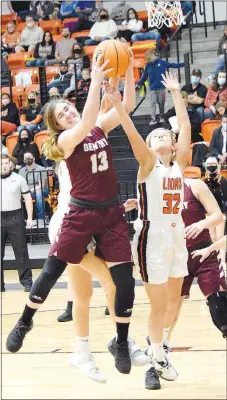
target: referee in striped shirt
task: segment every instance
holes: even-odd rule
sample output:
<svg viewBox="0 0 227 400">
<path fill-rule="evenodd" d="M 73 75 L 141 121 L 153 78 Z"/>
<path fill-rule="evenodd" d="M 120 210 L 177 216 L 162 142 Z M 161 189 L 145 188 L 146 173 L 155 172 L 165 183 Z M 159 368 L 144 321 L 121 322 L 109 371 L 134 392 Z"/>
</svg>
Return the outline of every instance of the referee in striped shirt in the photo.
<svg viewBox="0 0 227 400">
<path fill-rule="evenodd" d="M 5 291 L 3 267 L 3 261 L 6 243 L 8 236 L 14 251 L 20 282 L 24 287 L 26 292 L 30 291 L 32 284 L 32 274 L 30 266 L 26 238 L 26 230 L 21 205 L 21 194 L 24 199 L 28 217 L 27 222 L 27 227 L 32 228 L 32 220 L 33 206 L 32 199 L 26 180 L 21 176 L 11 171 L 10 160 L 8 154 L 1 154 L 1 185 L 2 193 L 1 216 L 1 292 Z"/>
</svg>

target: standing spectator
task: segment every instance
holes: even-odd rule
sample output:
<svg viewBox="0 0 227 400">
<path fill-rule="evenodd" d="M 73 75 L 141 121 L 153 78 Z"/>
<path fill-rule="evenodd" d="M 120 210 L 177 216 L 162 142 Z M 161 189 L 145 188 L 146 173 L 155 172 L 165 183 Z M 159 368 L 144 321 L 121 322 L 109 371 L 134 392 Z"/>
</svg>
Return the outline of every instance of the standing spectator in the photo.
<svg viewBox="0 0 227 400">
<path fill-rule="evenodd" d="M 127 16 L 127 13 L 130 8 L 130 5 L 125 2 L 127 1 L 119 1 L 117 5 L 113 7 L 110 13 L 110 18 L 111 18 L 115 21 L 117 25 L 121 25 L 124 20 L 126 20 Z"/>
<path fill-rule="evenodd" d="M 12 13 L 14 13 L 14 9 L 13 9 L 11 1 L 7 1 L 9 0 L 5 1 L 2 1 L 1 4 L 1 15 L 8 15 Z"/>
<path fill-rule="evenodd" d="M 27 184 L 24 178 L 17 174 L 11 171 L 10 161 L 9 156 L 2 154 L 1 157 L 1 183 L 4 196 L 2 197 L 1 212 L 1 292 L 5 291 L 4 275 L 3 268 L 3 258 L 4 260 L 6 242 L 8 237 L 12 245 L 16 260 L 16 264 L 18 271 L 20 283 L 24 286 L 26 292 L 30 291 L 32 284 L 32 274 L 30 266 L 27 246 L 25 225 L 21 207 L 21 194 L 24 200 L 27 213 L 27 228 L 32 228 L 32 221 L 33 205 L 31 195 Z"/>
<path fill-rule="evenodd" d="M 26 165 L 19 170 L 19 175 L 23 176 L 23 177 L 27 182 L 33 199 L 34 199 L 36 204 L 38 221 L 39 225 L 43 224 L 45 217 L 45 199 L 48 195 L 47 176 L 47 172 L 44 167 L 40 166 L 35 163 L 35 158 L 32 153 L 28 152 L 24 154 L 24 164 Z"/>
<path fill-rule="evenodd" d="M 40 154 L 37 146 L 36 143 L 34 143 L 31 132 L 25 128 L 19 133 L 17 143 L 14 149 L 12 155 L 18 160 L 18 164 L 19 166 L 23 166 L 24 160 L 24 154 L 28 152 L 32 153 L 35 158 L 36 163 L 40 163 Z"/>
<path fill-rule="evenodd" d="M 63 27 L 62 32 L 63 39 L 57 42 L 56 46 L 55 55 L 55 59 L 46 61 L 44 65 L 50 65 L 59 64 L 61 60 L 62 61 L 66 61 L 67 59 L 72 58 L 72 51 L 73 45 L 78 42 L 77 41 L 73 39 L 71 39 L 71 35 L 68 27 Z"/>
<path fill-rule="evenodd" d="M 35 1 L 31 8 L 31 13 L 34 19 L 35 20 L 39 21 L 39 22 L 43 20 L 48 20 L 53 19 L 54 5 L 55 4 L 51 1 Z"/>
<path fill-rule="evenodd" d="M 151 101 L 151 120 L 150 125 L 156 124 L 156 107 L 158 103 L 160 115 L 160 121 L 164 123 L 164 117 L 165 95 L 165 88 L 162 82 L 163 78 L 162 75 L 165 74 L 168 68 L 175 68 L 184 67 L 184 63 L 178 63 L 168 62 L 158 57 L 155 50 L 149 50 L 145 55 L 146 60 L 147 62 L 144 73 L 139 81 L 135 87 L 140 88 L 147 79 L 149 80 L 150 93 Z"/>
<path fill-rule="evenodd" d="M 221 127 L 214 130 L 210 144 L 210 153 L 214 154 L 218 159 L 221 165 L 222 164 L 226 164 L 227 162 L 227 114 L 224 114 L 221 121 Z"/>
<path fill-rule="evenodd" d="M 31 15 L 27 15 L 25 19 L 26 21 L 26 27 L 22 30 L 21 35 L 20 44 L 15 47 L 15 52 L 17 53 L 27 51 L 31 52 L 33 55 L 35 47 L 37 43 L 42 41 L 43 36 L 43 32 L 42 28 L 37 26 L 32 16 Z"/>
<path fill-rule="evenodd" d="M 216 69 L 214 72 L 214 74 L 218 74 L 220 71 L 224 69 L 225 62 L 224 51 L 227 50 L 227 24 L 224 28 L 224 34 L 222 38 L 220 40 L 218 46 L 218 52 L 217 50 L 218 59 L 216 67 Z"/>
<path fill-rule="evenodd" d="M 126 18 L 122 23 L 122 24 L 118 26 L 118 32 L 117 37 L 121 39 L 124 42 L 131 41 L 132 34 L 140 32 L 143 28 L 143 21 L 142 21 L 138 19 L 138 15 L 135 9 L 133 8 L 129 8 L 127 12 L 127 14 Z"/>
<path fill-rule="evenodd" d="M 90 39 L 85 40 L 84 45 L 86 46 L 93 45 L 97 45 L 104 40 L 113 39 L 117 36 L 117 26 L 114 20 L 110 19 L 108 11 L 106 9 L 102 8 L 99 12 L 99 20 L 92 27 L 89 34 Z"/>
<path fill-rule="evenodd" d="M 42 42 L 36 44 L 34 51 L 34 54 L 35 60 L 31 60 L 26 63 L 27 67 L 39 66 L 43 66 L 45 63 L 45 61 L 55 59 L 55 43 L 54 43 L 52 34 L 50 31 L 46 31 L 45 33 L 44 31 Z"/>
<path fill-rule="evenodd" d="M 15 104 L 16 103 L 11 102 L 10 95 L 7 93 L 3 93 L 1 96 L 1 105 L 2 103 L 1 110 L 1 122 L 2 134 L 7 134 L 10 132 L 14 132 L 17 130 L 17 126 L 19 126 L 19 112 Z"/>
<path fill-rule="evenodd" d="M 18 133 L 26 127 L 33 134 L 38 131 L 38 127 L 42 119 L 41 110 L 41 104 L 38 103 L 37 95 L 35 91 L 31 91 L 27 93 L 26 98 L 26 102 L 25 107 L 21 110 L 20 123 L 21 124 L 18 129 Z"/>
<path fill-rule="evenodd" d="M 16 46 L 19 45 L 20 41 L 20 33 L 17 32 L 16 29 L 14 22 L 10 22 L 7 24 L 6 31 L 2 36 L 2 42 L 3 46 L 2 47 L 2 51 L 9 53 L 13 52 Z"/>
<path fill-rule="evenodd" d="M 187 15 L 190 11 L 193 15 L 193 2 L 191 1 L 181 1 L 181 6 L 184 12 L 184 15 Z"/>
<path fill-rule="evenodd" d="M 68 64 L 76 64 L 77 76 L 78 79 L 81 79 L 81 72 L 83 68 L 89 69 L 90 67 L 90 61 L 89 57 L 85 54 L 82 44 L 78 43 L 77 43 L 75 44 L 74 45 L 72 51 L 73 58 L 68 60 Z"/>
<path fill-rule="evenodd" d="M 69 67 L 67 63 L 65 61 L 61 61 L 60 64 L 60 69 L 59 74 L 56 74 L 48 85 L 48 90 L 53 87 L 57 87 L 62 96 L 65 91 L 65 90 L 69 88 L 70 87 L 71 79 L 73 74 L 69 71 Z"/>
<path fill-rule="evenodd" d="M 182 91 L 184 91 L 188 93 L 188 103 L 191 104 L 194 109 L 198 112 L 202 114 L 204 110 L 204 102 L 207 92 L 207 87 L 202 84 L 201 85 L 200 79 L 201 81 L 202 74 L 201 70 L 197 69 L 192 70 L 191 80 L 191 84 L 186 85 L 182 87 Z"/>
<path fill-rule="evenodd" d="M 77 13 L 76 8 L 77 10 L 78 1 L 67 0 L 63 0 L 60 7 L 58 18 L 62 20 L 63 20 L 66 18 L 72 18 L 77 17 Z"/>
</svg>

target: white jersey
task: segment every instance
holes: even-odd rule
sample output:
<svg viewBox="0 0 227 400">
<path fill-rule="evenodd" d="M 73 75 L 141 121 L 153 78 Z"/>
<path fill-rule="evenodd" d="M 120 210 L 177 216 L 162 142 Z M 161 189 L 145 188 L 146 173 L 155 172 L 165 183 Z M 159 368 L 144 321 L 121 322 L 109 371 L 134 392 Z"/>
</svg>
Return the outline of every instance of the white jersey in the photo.
<svg viewBox="0 0 227 400">
<path fill-rule="evenodd" d="M 183 208 L 184 194 L 183 175 L 177 162 L 174 162 L 171 167 L 167 168 L 158 160 L 151 172 L 144 182 L 138 185 L 138 193 L 139 207 L 138 218 L 141 220 L 146 220 L 152 222 L 167 223 L 173 223 L 178 224 L 182 222 L 181 212 Z"/>
</svg>

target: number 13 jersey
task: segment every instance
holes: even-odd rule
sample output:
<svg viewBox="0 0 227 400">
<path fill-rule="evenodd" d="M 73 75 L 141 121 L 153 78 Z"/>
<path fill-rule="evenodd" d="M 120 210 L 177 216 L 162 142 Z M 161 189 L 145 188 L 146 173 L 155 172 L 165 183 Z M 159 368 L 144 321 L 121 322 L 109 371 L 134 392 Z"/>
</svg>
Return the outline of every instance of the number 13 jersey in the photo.
<svg viewBox="0 0 227 400">
<path fill-rule="evenodd" d="M 183 177 L 181 171 L 177 162 L 172 163 L 172 167 L 166 168 L 158 159 L 152 171 L 143 183 L 138 183 L 138 192 L 139 208 L 138 219 L 145 220 L 155 223 L 155 222 L 172 223 L 178 224 L 183 223 L 181 215 L 182 209 L 183 209 L 184 193 Z"/>
<path fill-rule="evenodd" d="M 75 149 L 71 156 L 66 161 L 67 166 L 69 173 L 72 186 L 70 194 L 72 197 L 80 200 L 93 201 L 106 201 L 118 196 L 118 188 L 115 170 L 113 166 L 112 150 L 110 145 L 102 130 L 98 127 L 95 127 L 79 145 Z"/>
</svg>

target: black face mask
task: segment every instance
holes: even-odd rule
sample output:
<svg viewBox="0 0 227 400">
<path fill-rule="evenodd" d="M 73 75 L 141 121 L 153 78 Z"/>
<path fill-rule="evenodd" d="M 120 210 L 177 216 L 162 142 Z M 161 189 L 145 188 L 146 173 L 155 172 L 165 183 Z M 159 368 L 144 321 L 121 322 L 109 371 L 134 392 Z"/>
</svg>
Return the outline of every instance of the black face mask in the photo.
<svg viewBox="0 0 227 400">
<path fill-rule="evenodd" d="M 60 95 L 54 95 L 50 97 L 50 100 L 55 100 L 60 99 Z"/>
<path fill-rule="evenodd" d="M 107 18 L 109 17 L 105 14 L 101 14 L 103 15 L 100 15 L 100 19 L 105 20 L 109 19 Z"/>
<path fill-rule="evenodd" d="M 216 175 L 217 171 L 217 166 L 215 166 L 211 165 L 207 167 L 207 169 L 210 173 L 212 175 Z"/>
<path fill-rule="evenodd" d="M 29 166 L 33 164 L 33 159 L 29 158 L 27 159 L 26 160 L 25 158 L 24 163 Z"/>
<path fill-rule="evenodd" d="M 68 71 L 60 71 L 60 74 L 63 75 L 67 74 Z"/>
<path fill-rule="evenodd" d="M 29 138 L 21 138 L 21 142 L 26 144 L 29 143 Z"/>
<path fill-rule="evenodd" d="M 35 99 L 31 98 L 33 99 L 28 99 L 29 104 L 35 104 Z"/>
<path fill-rule="evenodd" d="M 72 51 L 74 52 L 72 53 L 77 54 L 81 54 L 81 50 L 80 49 L 76 49 Z"/>
</svg>

